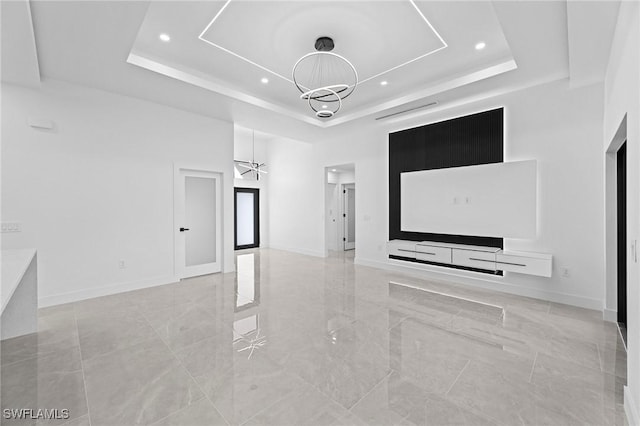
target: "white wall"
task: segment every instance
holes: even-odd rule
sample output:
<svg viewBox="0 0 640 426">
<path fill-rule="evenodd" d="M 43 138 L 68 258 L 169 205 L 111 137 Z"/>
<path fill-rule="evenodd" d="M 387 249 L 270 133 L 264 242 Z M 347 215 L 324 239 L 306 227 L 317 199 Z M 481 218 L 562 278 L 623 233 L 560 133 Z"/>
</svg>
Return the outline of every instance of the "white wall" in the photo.
<svg viewBox="0 0 640 426">
<path fill-rule="evenodd" d="M 621 2 L 618 21 L 605 80 L 603 144 L 601 148 L 602 157 L 610 145 L 625 115 L 627 116 L 627 235 L 627 325 L 628 346 L 627 361 L 627 387 L 625 391 L 625 408 L 630 426 L 639 424 L 638 409 L 640 405 L 640 334 L 640 295 L 639 282 L 640 278 L 638 264 L 632 260 L 630 246 L 631 242 L 638 239 L 638 231 L 640 227 L 640 174 L 637 166 L 640 162 L 640 8 L 637 2 Z M 607 273 L 607 307 L 615 316 L 617 296 L 615 285 L 616 275 L 614 270 Z M 608 248 L 615 246 L 615 228 L 610 226 L 611 217 L 608 217 L 608 232 L 607 236 Z M 608 257 L 614 259 L 612 266 L 615 266 L 615 248 L 608 250 Z M 610 208 L 616 199 L 607 199 Z M 609 209 L 608 213 L 615 213 L 615 209 Z M 610 182 L 612 177 L 610 173 L 607 178 Z"/>
<path fill-rule="evenodd" d="M 270 183 L 271 223 L 272 246 L 319 256 L 323 256 L 331 245 L 325 232 L 325 216 L 327 209 L 324 189 L 326 168 L 342 164 L 355 164 L 355 172 L 353 178 L 356 184 L 356 255 L 358 259 L 370 259 L 385 261 L 385 244 L 387 240 L 388 168 L 386 135 L 380 127 L 362 127 L 356 132 L 350 132 L 327 141 L 310 144 L 282 139 L 269 144 L 269 157 L 273 172 Z M 290 198 L 289 194 L 296 194 L 295 204 L 285 204 Z M 335 191 L 339 191 L 338 176 Z M 338 241 L 343 237 L 338 231 Z M 285 186 L 280 189 L 280 181 Z"/>
<path fill-rule="evenodd" d="M 315 145 L 284 138 L 275 138 L 269 141 L 269 217 L 270 247 L 316 256 L 324 256 L 325 251 L 324 247 L 325 175 L 325 168 L 318 169 Z"/>
<path fill-rule="evenodd" d="M 355 163 L 357 184 L 356 197 L 357 220 L 356 262 L 373 266 L 392 268 L 384 249 L 388 236 L 388 132 L 465 115 L 501 106 L 505 106 L 505 161 L 538 159 L 538 231 L 536 239 L 524 240 L 506 239 L 506 249 L 552 253 L 554 257 L 553 275 L 551 279 L 516 274 L 494 277 L 428 266 L 428 271 L 405 270 L 431 277 L 450 280 L 598 309 L 603 309 L 604 253 L 604 209 L 602 204 L 603 182 L 603 169 L 601 147 L 603 86 L 597 85 L 570 90 L 565 80 L 430 114 L 393 125 L 374 124 L 358 125 L 357 130 L 336 132 L 322 142 L 296 150 L 278 146 L 279 155 L 286 155 L 289 163 L 315 164 L 305 175 L 296 170 L 295 186 L 307 190 L 306 202 L 294 204 L 308 211 L 312 209 L 323 212 L 322 206 L 312 207 L 325 198 L 322 189 L 325 167 L 337 164 Z M 290 226 L 312 233 L 325 222 L 316 214 L 288 211 Z M 314 237 L 306 241 L 305 250 L 322 251 L 325 245 L 321 239 Z M 294 236 L 281 235 L 280 244 L 285 247 L 297 247 Z M 570 277 L 563 277 L 561 271 L 566 268 Z M 272 228 L 272 236 L 280 232 Z"/>
<path fill-rule="evenodd" d="M 264 168 L 268 173 L 261 175 L 259 180 L 255 180 L 255 173 L 248 173 L 246 178 L 234 178 L 234 187 L 251 188 L 255 188 L 259 189 L 260 204 L 259 208 L 260 222 L 260 247 L 269 247 L 269 181 L 268 144 L 268 138 L 263 134 L 256 132 L 255 137 L 255 151 L 254 147 L 252 130 L 236 125 L 234 127 L 234 159 L 245 161 L 255 161 L 259 163 L 267 163 Z M 237 170 L 243 170 L 240 166 Z"/>
<path fill-rule="evenodd" d="M 206 165 L 223 174 L 223 255 L 224 271 L 233 271 L 233 124 L 143 101 L 55 81 L 46 81 L 40 90 L 2 84 L 2 220 L 22 222 L 22 233 L 3 234 L 2 248 L 34 247 L 38 250 L 39 268 L 39 296 L 43 306 L 172 281 L 174 276 L 173 163 Z M 42 131 L 27 126 L 27 116 L 55 121 L 54 131 Z M 126 269 L 119 269 L 119 260 L 126 261 Z"/>
</svg>

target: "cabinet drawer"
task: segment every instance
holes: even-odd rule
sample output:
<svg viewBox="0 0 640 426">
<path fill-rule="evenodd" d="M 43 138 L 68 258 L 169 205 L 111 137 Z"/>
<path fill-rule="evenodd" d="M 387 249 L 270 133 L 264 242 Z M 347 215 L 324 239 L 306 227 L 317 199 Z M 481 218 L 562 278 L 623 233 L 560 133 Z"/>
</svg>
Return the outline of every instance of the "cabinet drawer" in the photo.
<svg viewBox="0 0 640 426">
<path fill-rule="evenodd" d="M 390 241 L 388 244 L 388 255 L 399 256 L 414 259 L 416 258 L 416 245 L 414 242 L 404 241 Z"/>
<path fill-rule="evenodd" d="M 519 256 L 504 254 L 496 254 L 496 266 L 498 270 L 541 276 L 546 277 L 551 277 L 551 258 L 544 258 Z"/>
<path fill-rule="evenodd" d="M 430 245 L 422 244 L 418 243 L 416 246 L 416 259 L 420 260 L 433 262 L 450 264 L 452 259 L 452 248 L 434 246 Z"/>
<path fill-rule="evenodd" d="M 475 268 L 496 271 L 496 254 L 492 252 L 477 251 L 458 249 L 453 249 L 453 264 Z"/>
</svg>

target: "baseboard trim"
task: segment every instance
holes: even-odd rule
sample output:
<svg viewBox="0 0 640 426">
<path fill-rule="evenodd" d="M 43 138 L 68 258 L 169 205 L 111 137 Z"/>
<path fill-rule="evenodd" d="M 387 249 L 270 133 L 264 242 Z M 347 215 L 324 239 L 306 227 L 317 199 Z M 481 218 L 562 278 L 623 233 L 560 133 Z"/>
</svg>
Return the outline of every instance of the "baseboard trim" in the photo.
<svg viewBox="0 0 640 426">
<path fill-rule="evenodd" d="M 302 249 L 282 246 L 270 244 L 269 248 L 272 249 L 290 252 L 305 255 L 316 257 L 326 257 L 325 253 L 321 251 Z"/>
<path fill-rule="evenodd" d="M 426 278 L 443 282 L 452 282 L 473 287 L 477 287 L 522 296 L 529 297 L 591 309 L 602 311 L 602 300 L 587 298 L 581 296 L 522 287 L 511 284 L 506 280 L 497 281 L 482 277 L 477 277 L 470 275 L 474 273 L 463 274 L 458 271 L 454 272 L 442 272 L 431 269 L 427 269 L 427 266 L 402 265 L 401 261 L 391 260 L 389 262 L 366 259 L 355 257 L 354 264 L 403 273 L 419 278 Z"/>
<path fill-rule="evenodd" d="M 77 291 L 42 297 L 38 299 L 38 307 L 41 308 L 67 303 L 75 302 L 92 298 L 111 295 L 124 292 L 163 285 L 173 283 L 180 280 L 174 276 L 162 276 L 141 280 L 121 283 L 117 283 L 105 286 L 95 288 L 85 289 Z"/>
<path fill-rule="evenodd" d="M 627 419 L 629 426 L 639 426 L 640 422 L 637 409 L 631 393 L 628 386 L 624 386 L 624 409 Z"/>
<path fill-rule="evenodd" d="M 603 320 L 609 322 L 617 323 L 617 310 L 608 309 L 604 309 L 603 312 Z"/>
</svg>

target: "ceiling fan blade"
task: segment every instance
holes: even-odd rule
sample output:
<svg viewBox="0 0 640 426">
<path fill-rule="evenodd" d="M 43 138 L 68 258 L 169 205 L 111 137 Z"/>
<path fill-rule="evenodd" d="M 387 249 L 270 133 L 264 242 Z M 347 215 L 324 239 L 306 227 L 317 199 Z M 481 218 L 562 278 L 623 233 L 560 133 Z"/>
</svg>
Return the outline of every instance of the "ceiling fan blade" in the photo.
<svg viewBox="0 0 640 426">
<path fill-rule="evenodd" d="M 259 173 L 269 174 L 267 173 L 269 172 L 262 170 L 258 169 L 254 170 Z"/>
<path fill-rule="evenodd" d="M 240 175 L 242 176 L 253 171 L 254 170 L 248 170 L 246 171 L 241 173 Z"/>
<path fill-rule="evenodd" d="M 249 166 L 245 164 L 239 163 L 238 166 L 252 170 L 256 169 L 252 166 Z"/>
</svg>

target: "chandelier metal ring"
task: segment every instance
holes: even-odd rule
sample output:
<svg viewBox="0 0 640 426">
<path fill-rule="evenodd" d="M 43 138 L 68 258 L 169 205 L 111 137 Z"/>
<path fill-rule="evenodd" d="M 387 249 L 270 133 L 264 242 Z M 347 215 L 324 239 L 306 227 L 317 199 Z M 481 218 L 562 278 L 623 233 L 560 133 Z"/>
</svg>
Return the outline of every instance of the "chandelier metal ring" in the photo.
<svg viewBox="0 0 640 426">
<path fill-rule="evenodd" d="M 345 85 L 336 85 L 334 86 L 329 86 L 311 90 L 302 94 L 300 99 L 304 99 L 308 100 L 309 107 L 315 112 L 318 118 L 331 118 L 341 109 L 342 105 L 342 101 L 337 92 L 333 90 L 336 86 L 341 87 Z M 322 109 L 318 110 L 313 106 L 312 101 L 320 102 L 324 102 L 313 96 L 315 92 L 316 93 L 324 92 L 329 92 L 324 96 L 333 96 L 337 97 L 338 106 L 332 110 L 328 109 Z"/>
<path fill-rule="evenodd" d="M 336 83 L 329 86 L 342 86 L 340 90 L 338 90 L 333 93 L 316 94 L 317 100 L 322 100 L 324 102 L 337 102 L 349 96 L 355 89 L 359 81 L 359 79 L 357 71 L 351 62 L 342 56 L 332 52 L 324 51 L 315 51 L 302 56 L 296 63 L 293 68 L 292 74 L 293 82 L 301 93 L 314 92 L 313 88 L 308 88 L 299 82 L 299 78 L 296 74 L 301 63 L 313 57 L 320 57 L 325 56 L 335 58 L 347 65 L 353 74 L 353 84 Z"/>
<path fill-rule="evenodd" d="M 345 84 L 339 84 L 333 85 L 313 89 L 303 93 L 300 97 L 301 99 L 306 100 L 310 98 L 314 100 L 318 100 L 326 96 L 336 95 L 349 86 Z M 329 91 L 329 93 L 322 95 L 315 95 L 313 94 L 321 91 Z"/>
</svg>

